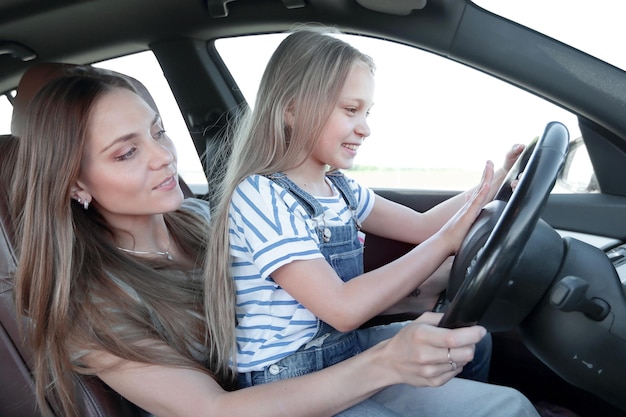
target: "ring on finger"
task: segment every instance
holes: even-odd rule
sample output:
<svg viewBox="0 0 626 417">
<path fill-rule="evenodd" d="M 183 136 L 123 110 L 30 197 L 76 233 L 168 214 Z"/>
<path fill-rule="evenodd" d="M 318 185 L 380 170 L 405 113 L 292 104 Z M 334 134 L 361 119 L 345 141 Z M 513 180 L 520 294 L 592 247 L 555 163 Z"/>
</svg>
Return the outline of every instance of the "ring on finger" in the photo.
<svg viewBox="0 0 626 417">
<path fill-rule="evenodd" d="M 448 348 L 447 355 L 448 360 L 450 365 L 451 365 L 451 371 L 456 371 L 458 367 L 457 363 L 452 360 L 451 356 L 451 352 L 450 348 Z"/>
</svg>

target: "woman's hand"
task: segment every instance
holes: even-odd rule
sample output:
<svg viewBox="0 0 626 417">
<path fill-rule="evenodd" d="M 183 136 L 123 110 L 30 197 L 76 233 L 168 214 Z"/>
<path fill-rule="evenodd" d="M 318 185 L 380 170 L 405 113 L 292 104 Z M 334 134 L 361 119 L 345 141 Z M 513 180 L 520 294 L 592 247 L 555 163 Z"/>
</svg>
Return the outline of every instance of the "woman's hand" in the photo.
<svg viewBox="0 0 626 417">
<path fill-rule="evenodd" d="M 454 329 L 436 327 L 443 314 L 427 312 L 412 323 L 404 327 L 397 335 L 383 343 L 390 365 L 396 372 L 401 382 L 416 386 L 428 386 L 433 387 L 442 385 L 460 373 L 465 365 L 474 358 L 475 345 L 486 335 L 486 329 L 480 326 L 476 326 Z"/>
</svg>

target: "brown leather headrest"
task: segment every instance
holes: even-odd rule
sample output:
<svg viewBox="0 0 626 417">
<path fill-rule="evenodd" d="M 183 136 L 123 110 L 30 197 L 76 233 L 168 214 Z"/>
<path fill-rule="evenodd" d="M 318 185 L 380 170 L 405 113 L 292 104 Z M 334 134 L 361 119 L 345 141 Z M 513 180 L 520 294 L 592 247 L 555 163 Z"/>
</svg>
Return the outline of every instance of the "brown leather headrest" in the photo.
<svg viewBox="0 0 626 417">
<path fill-rule="evenodd" d="M 23 117 L 29 104 L 40 89 L 49 82 L 56 79 L 64 76 L 67 68 L 75 67 L 76 65 L 59 63 L 35 63 L 27 69 L 20 80 L 17 89 L 17 93 L 13 105 L 13 111 L 11 123 L 11 133 L 15 136 L 21 136 L 21 130 L 20 121 Z"/>
<path fill-rule="evenodd" d="M 22 132 L 21 122 L 26 112 L 28 105 L 43 86 L 54 80 L 65 76 L 72 75 L 72 70 L 79 66 L 78 65 L 66 63 L 44 62 L 31 65 L 22 76 L 17 88 L 17 93 L 13 105 L 13 110 L 11 124 L 11 132 L 13 136 L 20 137 Z M 158 109 L 151 95 L 143 84 L 134 78 L 114 71 L 106 70 L 101 70 L 122 76 L 129 79 L 139 94 L 157 113 Z"/>
</svg>

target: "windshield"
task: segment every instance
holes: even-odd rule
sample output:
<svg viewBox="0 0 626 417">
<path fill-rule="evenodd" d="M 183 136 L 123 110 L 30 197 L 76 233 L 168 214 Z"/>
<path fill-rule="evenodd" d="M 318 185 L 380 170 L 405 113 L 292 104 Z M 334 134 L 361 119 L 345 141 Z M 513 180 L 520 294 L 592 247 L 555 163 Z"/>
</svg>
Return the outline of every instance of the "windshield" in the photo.
<svg viewBox="0 0 626 417">
<path fill-rule="evenodd" d="M 487 10 L 540 32 L 594 56 L 626 71 L 626 55 L 621 44 L 626 37 L 626 26 L 623 22 L 623 15 L 621 11 L 622 0 L 548 0 L 506 1 L 500 0 L 474 0 L 474 3 Z"/>
</svg>

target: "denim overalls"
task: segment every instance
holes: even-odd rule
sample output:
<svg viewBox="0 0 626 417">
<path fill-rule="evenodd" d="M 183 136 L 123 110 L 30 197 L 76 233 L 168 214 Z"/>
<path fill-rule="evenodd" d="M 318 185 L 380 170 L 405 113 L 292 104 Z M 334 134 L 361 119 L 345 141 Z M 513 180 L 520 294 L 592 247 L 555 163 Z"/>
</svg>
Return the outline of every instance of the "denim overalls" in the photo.
<svg viewBox="0 0 626 417">
<path fill-rule="evenodd" d="M 353 222 L 340 226 L 326 226 L 323 216 L 324 210 L 319 201 L 296 185 L 285 175 L 281 173 L 272 174 L 267 177 L 286 190 L 301 204 L 316 223 L 321 252 L 343 281 L 347 281 L 363 273 L 363 246 L 359 239 L 358 233 L 360 226 L 356 217 L 357 201 L 344 175 L 340 172 L 334 172 L 326 175 L 338 190 L 352 213 Z M 306 374 L 331 366 L 361 352 L 355 331 L 343 333 L 336 330 L 318 318 L 317 331 L 312 340 L 289 356 L 263 370 L 239 374 L 239 382 L 242 387 L 260 384 Z"/>
</svg>

